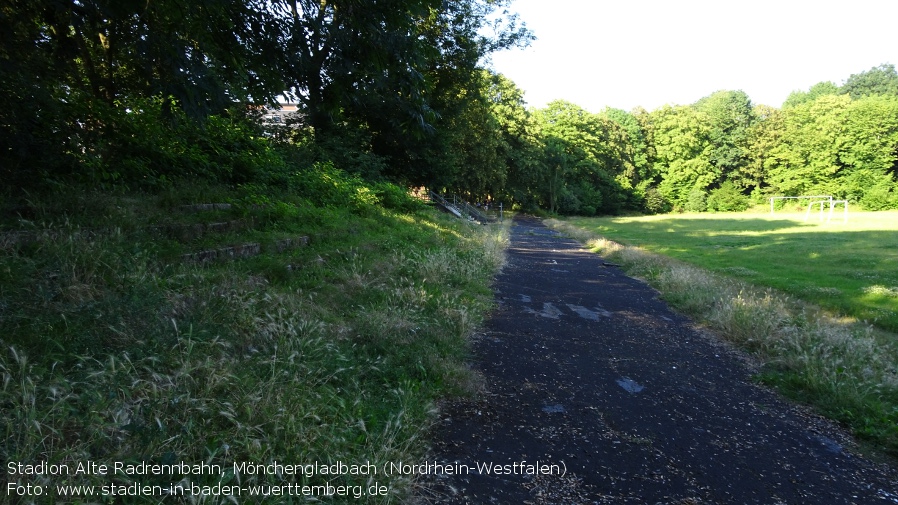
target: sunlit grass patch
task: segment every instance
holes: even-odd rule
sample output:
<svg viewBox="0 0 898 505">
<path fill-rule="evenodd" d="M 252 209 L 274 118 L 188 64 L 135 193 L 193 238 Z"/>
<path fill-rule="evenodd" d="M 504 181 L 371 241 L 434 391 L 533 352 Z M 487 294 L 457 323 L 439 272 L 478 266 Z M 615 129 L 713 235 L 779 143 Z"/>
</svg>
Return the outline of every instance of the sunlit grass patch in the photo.
<svg viewBox="0 0 898 505">
<path fill-rule="evenodd" d="M 898 297 L 898 287 L 889 287 L 878 285 L 874 285 L 863 288 L 863 292 L 867 294 L 884 296 L 889 297 Z"/>
<path fill-rule="evenodd" d="M 757 286 L 769 287 L 821 306 L 836 314 L 868 322 L 888 331 L 898 332 L 898 297 L 890 295 L 898 282 L 898 212 L 850 212 L 848 222 L 804 220 L 804 214 L 701 214 L 573 219 L 569 222 L 594 234 L 631 246 L 672 257 L 705 269 L 740 278 Z"/>
</svg>

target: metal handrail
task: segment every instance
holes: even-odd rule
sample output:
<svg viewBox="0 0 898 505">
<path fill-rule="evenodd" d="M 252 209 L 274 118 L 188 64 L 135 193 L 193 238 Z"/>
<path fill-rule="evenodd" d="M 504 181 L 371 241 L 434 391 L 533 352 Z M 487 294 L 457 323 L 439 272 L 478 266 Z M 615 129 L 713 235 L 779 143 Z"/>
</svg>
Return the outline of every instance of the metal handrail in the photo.
<svg viewBox="0 0 898 505">
<path fill-rule="evenodd" d="M 458 217 L 464 217 L 482 223 L 491 222 L 495 219 L 488 218 L 476 208 L 456 195 L 453 196 L 453 202 L 451 202 L 444 197 L 432 191 L 429 191 L 430 200 L 436 202 Z"/>
<path fill-rule="evenodd" d="M 463 200 L 460 200 L 462 206 L 472 218 L 482 223 L 492 221 L 487 217 L 478 209 L 473 206 L 469 203 Z"/>
<path fill-rule="evenodd" d="M 431 201 L 435 202 L 444 207 L 449 212 L 454 214 L 458 217 L 462 217 L 462 212 L 450 203 L 442 196 L 432 191 L 429 191 L 429 194 Z"/>
</svg>

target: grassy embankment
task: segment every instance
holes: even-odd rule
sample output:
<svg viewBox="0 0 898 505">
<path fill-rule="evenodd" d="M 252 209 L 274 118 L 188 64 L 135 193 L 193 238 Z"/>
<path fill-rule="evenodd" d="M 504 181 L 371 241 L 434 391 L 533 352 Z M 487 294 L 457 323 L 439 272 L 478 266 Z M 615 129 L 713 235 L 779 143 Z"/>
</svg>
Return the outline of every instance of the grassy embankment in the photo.
<svg viewBox="0 0 898 505">
<path fill-rule="evenodd" d="M 898 455 L 898 253 L 898 213 L 851 213 L 848 223 L 804 221 L 804 215 L 716 214 L 574 219 L 552 223 L 587 243 L 600 254 L 623 265 L 631 274 L 648 280 L 674 306 L 700 320 L 726 338 L 756 354 L 764 364 L 759 379 L 798 400 L 815 406 L 820 412 L 849 426 L 860 438 L 893 455 Z"/>
<path fill-rule="evenodd" d="M 400 200 L 401 210 L 387 210 L 377 196 L 356 183 L 348 184 L 345 207 L 322 207 L 294 197 L 259 193 L 257 189 L 190 191 L 151 196 L 124 196 L 93 192 L 60 194 L 11 209 L 7 203 L 0 267 L 0 417 L 3 427 L 0 461 L 68 465 L 68 475 L 8 475 L 8 481 L 43 486 L 43 496 L 14 496 L 21 503 L 60 503 L 54 485 L 157 485 L 161 486 L 278 484 L 355 486 L 329 502 L 394 503 L 412 490 L 412 478 L 381 474 L 383 462 L 416 462 L 423 453 L 436 399 L 476 388 L 477 379 L 465 365 L 467 336 L 476 328 L 492 301 L 488 283 L 503 261 L 505 241 L 503 227 L 471 225 Z M 211 463 L 222 467 L 224 475 L 73 475 L 78 463 Z M 377 465 L 378 475 L 233 475 L 234 462 Z M 260 244 L 261 254 L 229 261 L 198 262 L 183 255 L 245 242 Z M 231 201 L 228 209 L 184 210 L 183 203 Z M 247 497 L 244 490 L 235 500 L 242 503 L 284 503 L 284 496 Z M 230 503 L 230 496 L 191 496 L 185 492 L 183 502 Z M 161 498 L 158 488 L 151 496 L 127 499 L 127 503 L 157 503 Z M 386 494 L 355 499 L 376 482 Z M 15 236 L 7 232 L 14 227 L 29 233 Z M 16 212 L 28 219 L 10 219 Z"/>
</svg>

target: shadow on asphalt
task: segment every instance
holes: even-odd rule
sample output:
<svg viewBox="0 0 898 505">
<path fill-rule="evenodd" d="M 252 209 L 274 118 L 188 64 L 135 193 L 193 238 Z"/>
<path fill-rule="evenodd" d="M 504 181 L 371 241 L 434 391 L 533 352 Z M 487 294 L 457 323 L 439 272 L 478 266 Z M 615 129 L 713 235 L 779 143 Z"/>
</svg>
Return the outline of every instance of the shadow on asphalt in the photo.
<svg viewBox="0 0 898 505">
<path fill-rule="evenodd" d="M 660 302 L 654 290 L 576 244 L 545 228 L 538 220 L 522 217 L 514 222 L 506 267 L 494 286 L 498 307 L 473 345 L 476 368 L 486 377 L 486 390 L 477 399 L 445 403 L 435 434 L 435 448 L 423 470 L 421 499 L 434 503 L 563 504 L 597 503 L 620 504 L 898 504 L 898 482 L 895 469 L 860 458 L 851 451 L 851 440 L 838 427 L 791 404 L 751 381 L 751 364 Z"/>
</svg>

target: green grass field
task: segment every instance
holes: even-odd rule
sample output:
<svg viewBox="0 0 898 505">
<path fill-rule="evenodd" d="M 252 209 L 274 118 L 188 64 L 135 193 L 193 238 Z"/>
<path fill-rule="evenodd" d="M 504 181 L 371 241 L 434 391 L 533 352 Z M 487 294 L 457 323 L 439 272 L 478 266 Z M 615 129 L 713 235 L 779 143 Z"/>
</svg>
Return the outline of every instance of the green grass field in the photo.
<svg viewBox="0 0 898 505">
<path fill-rule="evenodd" d="M 815 214 L 806 222 L 804 214 L 693 214 L 634 217 L 583 218 L 569 219 L 571 224 L 611 240 L 675 258 L 711 271 L 736 278 L 755 285 L 775 288 L 796 298 L 818 305 L 839 315 L 858 319 L 892 332 L 898 332 L 898 212 L 850 212 L 846 224 L 838 214 L 831 222 L 821 222 Z"/>
</svg>

